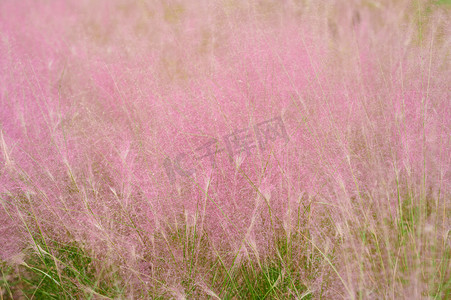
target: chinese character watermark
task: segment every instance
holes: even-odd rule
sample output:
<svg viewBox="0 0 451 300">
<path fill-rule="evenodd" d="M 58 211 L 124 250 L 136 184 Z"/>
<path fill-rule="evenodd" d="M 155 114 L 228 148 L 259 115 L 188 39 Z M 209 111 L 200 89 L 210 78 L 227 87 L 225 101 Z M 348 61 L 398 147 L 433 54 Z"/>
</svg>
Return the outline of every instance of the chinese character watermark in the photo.
<svg viewBox="0 0 451 300">
<path fill-rule="evenodd" d="M 200 159 L 209 158 L 212 168 L 216 168 L 216 155 L 225 151 L 228 153 L 231 164 L 235 156 L 244 152 L 249 156 L 252 149 L 259 147 L 261 152 L 268 148 L 270 142 L 274 142 L 276 139 L 281 138 L 287 143 L 289 139 L 286 129 L 281 116 L 280 116 L 258 123 L 253 126 L 254 132 L 257 142 L 253 138 L 252 130 L 249 128 L 234 130 L 233 133 L 225 135 L 222 139 L 226 148 L 219 148 L 218 139 L 212 138 L 207 142 L 194 150 L 201 155 L 194 158 Z M 171 183 L 175 183 L 176 179 L 176 174 L 183 177 L 189 177 L 195 173 L 193 166 L 188 166 L 188 162 L 186 161 L 187 155 L 185 152 L 180 152 L 174 159 L 166 158 L 163 164 L 168 178 Z"/>
</svg>

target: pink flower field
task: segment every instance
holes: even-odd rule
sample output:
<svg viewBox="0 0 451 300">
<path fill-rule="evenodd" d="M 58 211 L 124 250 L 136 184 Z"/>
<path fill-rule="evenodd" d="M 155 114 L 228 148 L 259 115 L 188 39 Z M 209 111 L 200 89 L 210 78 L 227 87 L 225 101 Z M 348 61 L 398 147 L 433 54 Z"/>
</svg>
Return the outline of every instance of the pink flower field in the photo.
<svg viewBox="0 0 451 300">
<path fill-rule="evenodd" d="M 451 1 L 445 0 L 184 0 L 0 0 L 0 299 L 451 299 Z"/>
</svg>

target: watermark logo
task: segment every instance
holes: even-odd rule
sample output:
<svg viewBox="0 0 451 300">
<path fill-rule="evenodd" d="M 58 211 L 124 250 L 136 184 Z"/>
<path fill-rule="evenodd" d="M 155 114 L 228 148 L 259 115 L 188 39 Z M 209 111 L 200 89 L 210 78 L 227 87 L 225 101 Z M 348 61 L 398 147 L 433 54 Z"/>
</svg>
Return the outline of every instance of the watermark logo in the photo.
<svg viewBox="0 0 451 300">
<path fill-rule="evenodd" d="M 207 142 L 201 146 L 195 149 L 196 154 L 200 154 L 194 159 L 209 159 L 212 168 L 216 168 L 216 154 L 226 152 L 232 165 L 235 156 L 245 152 L 249 157 L 252 150 L 258 147 L 261 151 L 267 149 L 270 143 L 280 139 L 284 140 L 287 144 L 289 138 L 281 116 L 278 116 L 273 118 L 256 124 L 251 128 L 247 128 L 235 130 L 230 134 L 225 135 L 221 138 L 226 148 L 219 148 L 219 139 L 212 138 Z M 163 163 L 167 177 L 172 184 L 175 183 L 177 175 L 184 177 L 191 177 L 195 172 L 194 166 L 189 166 L 186 152 L 179 152 L 174 159 L 167 157 Z M 255 135 L 257 140 L 253 139 Z M 254 132 L 252 135 L 252 128 Z"/>
</svg>

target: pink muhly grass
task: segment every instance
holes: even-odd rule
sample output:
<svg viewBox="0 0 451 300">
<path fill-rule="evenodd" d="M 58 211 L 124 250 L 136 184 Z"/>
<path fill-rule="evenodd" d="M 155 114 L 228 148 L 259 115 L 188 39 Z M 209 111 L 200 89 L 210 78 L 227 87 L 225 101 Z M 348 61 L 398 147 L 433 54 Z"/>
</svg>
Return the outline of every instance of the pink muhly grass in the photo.
<svg viewBox="0 0 451 300">
<path fill-rule="evenodd" d="M 444 282 L 450 271 L 440 267 L 449 263 L 450 106 L 449 65 L 449 9 L 421 2 L 395 1 L 365 3 L 338 1 L 300 5 L 295 1 L 251 1 L 246 4 L 236 1 L 200 1 L 160 3 L 123 1 L 21 1 L 2 1 L 0 11 L 0 242 L 9 246 L 0 249 L 0 258 L 6 262 L 27 251 L 48 253 L 58 262 L 57 244 L 76 243 L 94 258 L 95 275 L 116 286 L 116 275 L 124 286 L 123 296 L 156 295 L 167 297 L 232 297 L 226 291 L 243 282 L 231 278 L 249 266 L 264 270 L 267 264 L 281 258 L 283 273 L 298 278 L 307 288 L 302 292 L 294 283 L 278 297 L 300 297 L 302 293 L 318 297 L 373 298 L 422 297 L 445 288 L 436 282 Z M 279 116 L 289 137 L 271 140 L 263 150 L 258 144 L 254 126 Z M 228 155 L 222 138 L 246 127 L 255 147 L 247 154 Z M 214 138 L 215 167 L 197 149 Z M 184 171 L 193 170 L 191 177 L 169 172 L 178 161 Z"/>
</svg>

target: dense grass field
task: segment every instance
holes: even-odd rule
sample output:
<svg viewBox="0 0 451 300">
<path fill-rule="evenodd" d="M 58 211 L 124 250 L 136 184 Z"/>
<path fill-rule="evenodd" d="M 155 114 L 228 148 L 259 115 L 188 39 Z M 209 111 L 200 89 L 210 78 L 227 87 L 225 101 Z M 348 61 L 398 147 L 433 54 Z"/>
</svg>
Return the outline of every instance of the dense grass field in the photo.
<svg viewBox="0 0 451 300">
<path fill-rule="evenodd" d="M 451 299 L 451 55 L 451 1 L 413 0 L 184 0 L 0 0 L 0 299 Z"/>
</svg>

